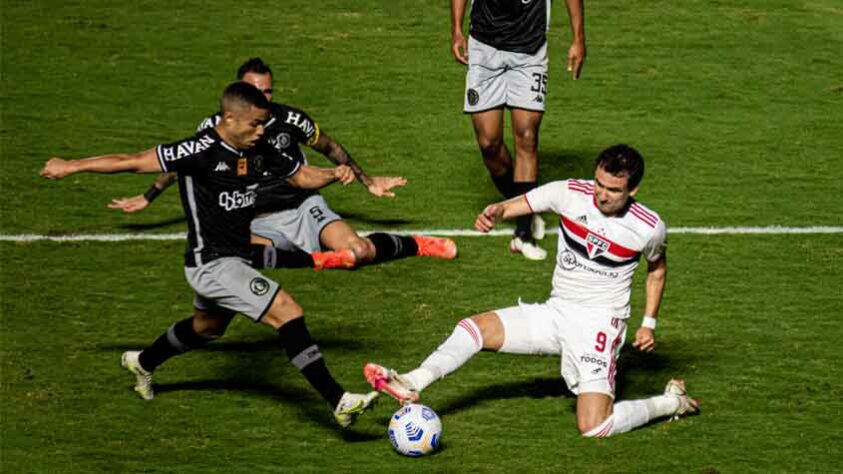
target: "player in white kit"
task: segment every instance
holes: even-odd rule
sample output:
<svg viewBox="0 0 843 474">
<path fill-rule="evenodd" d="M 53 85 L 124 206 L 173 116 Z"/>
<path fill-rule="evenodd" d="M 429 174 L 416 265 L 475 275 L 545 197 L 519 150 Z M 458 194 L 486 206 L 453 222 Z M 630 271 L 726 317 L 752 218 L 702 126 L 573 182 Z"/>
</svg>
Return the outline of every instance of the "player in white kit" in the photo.
<svg viewBox="0 0 843 474">
<path fill-rule="evenodd" d="M 687 395 L 683 380 L 670 380 L 663 395 L 641 400 L 615 402 L 616 362 L 625 339 L 633 274 L 642 255 L 647 261 L 645 317 L 642 326 L 636 331 L 633 346 L 646 353 L 654 350 L 656 320 L 666 281 L 666 227 L 657 214 L 634 199 L 644 172 L 644 160 L 637 151 L 627 145 L 617 145 L 604 150 L 596 159 L 595 180 L 568 180 L 548 183 L 523 195 L 486 207 L 474 222 L 477 230 L 488 232 L 501 220 L 537 212 L 554 212 L 561 218 L 557 257 L 550 299 L 540 304 L 525 304 L 478 314 L 459 322 L 451 335 L 416 370 L 403 374 L 370 362 L 364 369 L 367 380 L 377 389 L 393 396 L 403 403 L 418 401 L 418 393 L 429 385 L 456 370 L 481 350 L 526 354 L 557 354 L 561 356 L 561 374 L 568 387 L 577 397 L 578 430 L 585 437 L 603 437 L 626 432 L 661 417 L 676 417 L 698 411 L 698 403 Z"/>
</svg>

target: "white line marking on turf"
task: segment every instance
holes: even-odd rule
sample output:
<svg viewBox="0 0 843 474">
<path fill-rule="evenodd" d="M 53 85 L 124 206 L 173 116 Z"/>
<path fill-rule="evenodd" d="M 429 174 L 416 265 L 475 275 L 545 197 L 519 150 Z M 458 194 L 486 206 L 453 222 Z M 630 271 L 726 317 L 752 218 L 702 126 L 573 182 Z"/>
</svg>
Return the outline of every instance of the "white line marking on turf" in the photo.
<svg viewBox="0 0 843 474">
<path fill-rule="evenodd" d="M 0 235 L 0 241 L 23 242 L 43 241 L 62 242 L 117 242 L 135 240 L 151 240 L 163 241 L 182 240 L 186 239 L 186 233 L 138 233 L 134 234 L 74 234 L 57 236 L 53 235 L 24 234 L 10 235 Z M 800 227 L 768 226 L 764 227 L 675 227 L 667 229 L 670 234 L 732 235 L 755 234 L 838 234 L 843 233 L 843 226 L 822 226 Z M 375 232 L 387 232 L 402 235 L 434 235 L 450 237 L 495 235 L 496 236 L 511 235 L 513 229 L 496 229 L 486 234 L 471 230 L 449 229 L 423 229 L 421 230 L 382 230 L 360 231 L 365 235 Z M 558 234 L 557 228 L 547 230 L 547 234 Z"/>
</svg>

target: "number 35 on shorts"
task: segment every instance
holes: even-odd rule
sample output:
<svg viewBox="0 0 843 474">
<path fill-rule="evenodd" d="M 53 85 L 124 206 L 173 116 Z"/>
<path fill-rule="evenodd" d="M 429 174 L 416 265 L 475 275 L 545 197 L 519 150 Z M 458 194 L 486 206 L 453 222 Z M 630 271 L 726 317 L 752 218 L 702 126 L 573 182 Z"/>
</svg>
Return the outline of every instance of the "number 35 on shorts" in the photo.
<svg viewBox="0 0 843 474">
<path fill-rule="evenodd" d="M 533 83 L 530 90 L 533 92 L 537 93 L 534 101 L 541 103 L 544 101 L 544 97 L 547 93 L 547 87 L 548 75 L 541 73 L 532 73 Z"/>
</svg>

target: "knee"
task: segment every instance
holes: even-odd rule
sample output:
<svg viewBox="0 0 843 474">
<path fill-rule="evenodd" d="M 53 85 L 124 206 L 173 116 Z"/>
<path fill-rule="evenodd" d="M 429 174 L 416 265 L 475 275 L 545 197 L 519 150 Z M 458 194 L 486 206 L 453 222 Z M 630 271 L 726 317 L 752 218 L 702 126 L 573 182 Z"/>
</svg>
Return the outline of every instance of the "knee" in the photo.
<svg viewBox="0 0 843 474">
<path fill-rule="evenodd" d="M 477 143 L 485 159 L 497 159 L 503 146 L 503 141 L 501 136 L 477 136 Z"/>
<path fill-rule="evenodd" d="M 209 340 L 214 340 L 223 336 L 232 318 L 231 316 L 225 315 L 213 315 L 206 313 L 198 313 L 194 315 L 192 327 L 195 333 L 204 339 Z"/>
<path fill-rule="evenodd" d="M 376 249 L 372 241 L 366 238 L 358 238 L 353 241 L 349 247 L 354 253 L 357 261 L 371 261 L 376 256 Z"/>
<path fill-rule="evenodd" d="M 477 327 L 480 331 L 480 335 L 483 349 L 498 351 L 502 347 L 504 340 L 504 328 L 497 314 L 493 313 L 485 313 L 473 316 L 471 320 Z"/>
<path fill-rule="evenodd" d="M 596 432 L 595 428 L 599 427 L 606 419 L 590 419 L 586 420 L 582 419 L 578 419 L 578 430 L 581 436 L 585 438 L 595 437 L 597 433 Z"/>
<path fill-rule="evenodd" d="M 289 294 L 281 289 L 276 296 L 270 308 L 261 320 L 263 323 L 272 327 L 276 330 L 289 321 L 297 318 L 303 316 L 303 310 Z"/>
<path fill-rule="evenodd" d="M 515 138 L 518 148 L 537 149 L 538 137 L 537 129 L 532 127 L 520 127 L 515 129 Z"/>
</svg>

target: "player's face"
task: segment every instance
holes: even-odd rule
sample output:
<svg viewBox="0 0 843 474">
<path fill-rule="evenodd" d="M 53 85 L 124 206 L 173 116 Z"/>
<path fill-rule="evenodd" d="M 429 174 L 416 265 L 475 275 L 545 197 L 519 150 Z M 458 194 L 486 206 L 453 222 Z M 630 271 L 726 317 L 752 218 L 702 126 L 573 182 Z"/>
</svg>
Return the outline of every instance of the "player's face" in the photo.
<svg viewBox="0 0 843 474">
<path fill-rule="evenodd" d="M 262 74 L 251 72 L 249 72 L 243 75 L 242 81 L 250 84 L 256 87 L 264 94 L 268 101 L 272 102 L 273 88 L 272 74 Z"/>
<path fill-rule="evenodd" d="M 625 176 L 619 176 L 613 175 L 606 171 L 602 167 L 598 167 L 595 171 L 595 199 L 598 209 L 605 215 L 614 215 L 620 212 L 626 205 L 629 198 L 637 192 L 637 188 L 630 190 L 628 188 L 628 178 Z"/>
<path fill-rule="evenodd" d="M 227 114 L 226 121 L 230 140 L 234 142 L 233 145 L 240 149 L 248 149 L 255 145 L 264 133 L 264 126 L 270 117 L 269 111 L 252 106 L 247 108 L 239 109 L 234 112 Z"/>
</svg>

